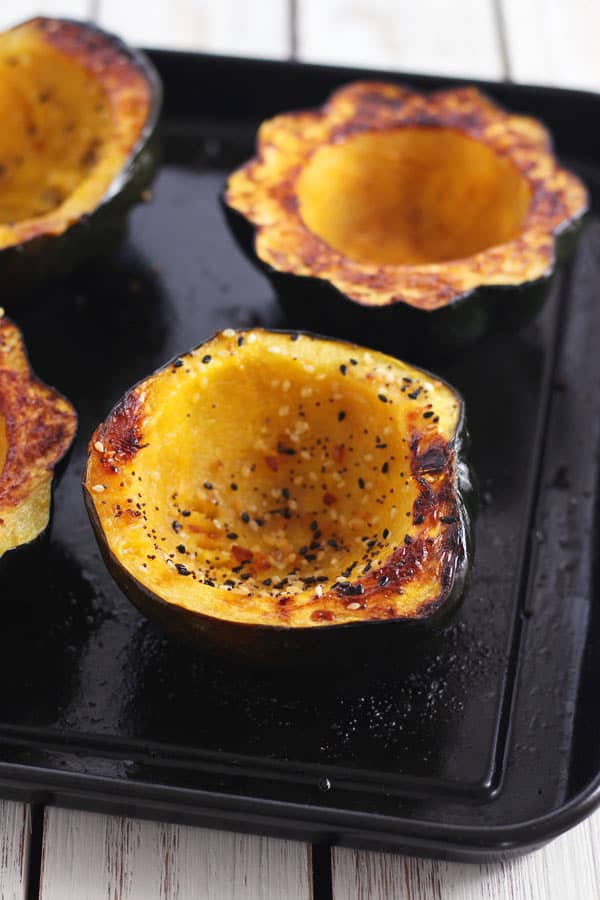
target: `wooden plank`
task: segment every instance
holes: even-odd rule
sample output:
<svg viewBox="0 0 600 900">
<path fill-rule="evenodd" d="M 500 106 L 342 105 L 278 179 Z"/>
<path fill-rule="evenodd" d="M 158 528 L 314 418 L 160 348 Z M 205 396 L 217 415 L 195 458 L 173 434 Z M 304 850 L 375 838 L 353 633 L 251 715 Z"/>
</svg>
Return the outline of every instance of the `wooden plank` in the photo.
<svg viewBox="0 0 600 900">
<path fill-rule="evenodd" d="M 311 893 L 309 873 L 310 847 L 300 843 L 58 809 L 49 807 L 46 812 L 41 879 L 40 900 L 167 900 L 290 900 L 309 900 Z"/>
<path fill-rule="evenodd" d="M 172 3 L 128 3 L 121 0 L 99 0 L 99 25 L 117 33 L 133 44 L 154 47 L 166 47 L 240 55 L 262 56 L 274 58 L 288 57 L 290 48 L 289 37 L 288 4 L 282 0 L 263 0 L 259 3 L 248 3 L 244 0 L 219 0 L 218 4 L 210 0 L 178 0 Z"/>
<path fill-rule="evenodd" d="M 503 16 L 510 59 L 511 78 L 518 81 L 580 88 L 600 91 L 600 55 L 598 51 L 598 37 L 600 33 L 600 4 L 595 0 L 503 0 Z"/>
<path fill-rule="evenodd" d="M 600 896 L 600 868 L 595 851 L 600 840 L 600 813 L 596 813 L 592 820 L 585 822 L 537 852 L 510 862 L 480 865 L 465 865 L 335 848 L 332 855 L 333 900 L 430 900 L 437 898 L 445 900 L 550 900 L 597 900 Z"/>
<path fill-rule="evenodd" d="M 0 29 L 4 29 L 37 15 L 85 19 L 91 16 L 93 5 L 93 0 L 42 0 L 38 2 L 27 0 L 3 0 L 0 4 Z"/>
<path fill-rule="evenodd" d="M 305 60 L 447 75 L 498 78 L 502 76 L 501 50 L 495 26 L 495 16 L 492 2 L 465 0 L 362 0 L 356 3 L 345 0 L 301 0 L 297 17 L 298 57 Z"/>
<path fill-rule="evenodd" d="M 5 801 L 0 801 L 0 900 L 24 900 L 26 889 L 26 877 L 31 830 L 30 823 L 29 808 L 21 803 Z"/>
</svg>

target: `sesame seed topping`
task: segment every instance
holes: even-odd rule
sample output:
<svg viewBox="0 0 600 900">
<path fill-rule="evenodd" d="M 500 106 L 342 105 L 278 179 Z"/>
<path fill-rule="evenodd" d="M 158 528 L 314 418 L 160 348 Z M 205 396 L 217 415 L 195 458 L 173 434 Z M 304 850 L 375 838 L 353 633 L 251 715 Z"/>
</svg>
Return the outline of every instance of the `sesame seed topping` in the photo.
<svg viewBox="0 0 600 900">
<path fill-rule="evenodd" d="M 104 453 L 104 446 L 102 442 L 97 440 L 94 444 L 94 448 L 97 452 L 102 453 Z"/>
<path fill-rule="evenodd" d="M 105 489 L 105 485 L 101 484 L 97 484 L 92 486 L 92 490 L 97 493 L 102 493 Z"/>
<path fill-rule="evenodd" d="M 235 330 L 231 328 L 226 328 L 222 333 L 224 337 L 226 337 L 230 338 L 235 336 Z"/>
</svg>

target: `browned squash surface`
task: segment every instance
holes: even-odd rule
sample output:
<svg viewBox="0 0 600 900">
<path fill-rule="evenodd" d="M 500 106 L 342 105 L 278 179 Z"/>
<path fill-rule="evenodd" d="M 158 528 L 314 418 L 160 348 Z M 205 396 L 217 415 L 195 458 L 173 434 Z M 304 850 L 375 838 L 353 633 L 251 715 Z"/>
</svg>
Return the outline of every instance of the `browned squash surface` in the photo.
<svg viewBox="0 0 600 900">
<path fill-rule="evenodd" d="M 0 135 L 0 248 L 22 243 L 41 234 L 59 235 L 86 213 L 92 211 L 107 194 L 130 156 L 146 122 L 151 102 L 149 81 L 113 39 L 92 27 L 80 23 L 38 18 L 0 34 L 0 115 L 3 125 Z"/>
<path fill-rule="evenodd" d="M 548 133 L 538 121 L 501 110 L 472 87 L 420 96 L 392 83 L 360 82 L 339 89 L 322 109 L 280 115 L 263 123 L 258 133 L 257 156 L 229 177 L 225 201 L 256 227 L 255 247 L 259 259 L 275 270 L 328 281 L 343 294 L 364 305 L 382 306 L 399 301 L 426 311 L 436 310 L 482 286 L 534 283 L 554 269 L 555 238 L 587 210 L 587 192 L 578 178 L 557 165 Z"/>
<path fill-rule="evenodd" d="M 113 574 L 136 603 L 149 598 L 194 614 L 238 623 L 301 628 L 390 619 L 424 620 L 465 583 L 469 524 L 463 493 L 468 487 L 468 470 L 462 459 L 463 406 L 458 393 L 434 376 L 387 356 L 334 340 L 258 330 L 243 332 L 226 331 L 142 381 L 122 399 L 91 439 L 84 487 L 95 530 Z"/>
<path fill-rule="evenodd" d="M 55 391 L 38 380 L 31 372 L 19 329 L 3 315 L 0 319 L 0 557 L 10 550 L 33 540 L 45 529 L 49 519 L 53 470 L 70 446 L 76 430 L 76 414 L 69 402 Z"/>
</svg>

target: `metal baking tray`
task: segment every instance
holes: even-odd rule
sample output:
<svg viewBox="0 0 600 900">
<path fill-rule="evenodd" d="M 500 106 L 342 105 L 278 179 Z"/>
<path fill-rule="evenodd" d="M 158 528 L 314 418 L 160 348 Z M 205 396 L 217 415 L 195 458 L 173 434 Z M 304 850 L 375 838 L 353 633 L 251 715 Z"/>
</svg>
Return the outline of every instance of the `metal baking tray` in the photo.
<svg viewBox="0 0 600 900">
<path fill-rule="evenodd" d="M 71 398 L 81 415 L 78 441 L 58 491 L 48 553 L 36 566 L 14 566 L 1 581 L 0 651 L 0 790 L 5 796 L 304 839 L 470 860 L 498 858 L 537 847 L 580 820 L 600 802 L 600 726 L 595 695 L 600 678 L 598 579 L 598 504 L 600 286 L 600 128 L 600 99 L 593 94 L 501 84 L 483 84 L 484 90 L 509 108 L 541 117 L 552 130 L 561 159 L 585 178 L 595 204 L 570 267 L 564 271 L 542 316 L 521 334 L 495 338 L 436 368 L 465 396 L 481 498 L 472 583 L 463 606 L 446 629 L 409 650 L 389 651 L 382 664 L 320 674 L 263 674 L 199 656 L 166 640 L 128 604 L 104 569 L 83 506 L 80 484 L 88 436 L 126 388 L 170 358 L 226 326 L 286 326 L 265 279 L 243 258 L 228 232 L 218 201 L 227 171 L 252 154 L 256 125 L 276 111 L 319 104 L 335 86 L 358 77 L 389 77 L 425 90 L 449 83 L 436 78 L 154 51 L 165 86 L 164 163 L 150 202 L 133 212 L 127 240 L 110 264 L 82 269 L 63 286 L 47 289 L 16 311 L 36 372 Z"/>
</svg>

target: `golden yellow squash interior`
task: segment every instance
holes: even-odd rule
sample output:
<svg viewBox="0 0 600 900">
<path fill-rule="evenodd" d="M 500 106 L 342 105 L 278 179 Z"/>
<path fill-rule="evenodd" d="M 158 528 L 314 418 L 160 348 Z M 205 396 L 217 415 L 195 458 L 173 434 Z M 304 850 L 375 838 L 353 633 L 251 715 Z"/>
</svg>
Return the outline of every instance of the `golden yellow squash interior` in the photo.
<svg viewBox="0 0 600 900">
<path fill-rule="evenodd" d="M 113 176 L 112 167 L 102 157 L 110 134 L 111 120 L 108 102 L 98 81 L 89 72 L 42 40 L 35 31 L 22 28 L 0 34 L 0 119 L 2 123 L 0 134 L 0 222 L 11 224 L 46 215 L 56 209 L 79 189 L 83 201 L 86 196 L 85 179 L 94 168 L 101 190 L 105 190 Z"/>
<path fill-rule="evenodd" d="M 301 172 L 296 187 L 301 217 L 312 232 L 353 261 L 378 265 L 408 265 L 433 263 L 462 258 L 510 240 L 518 234 L 527 213 L 531 195 L 527 182 L 511 161 L 496 154 L 482 143 L 449 128 L 410 127 L 388 131 L 364 133 L 319 148 Z"/>
<path fill-rule="evenodd" d="M 418 530 L 413 524 L 413 505 L 420 489 L 411 473 L 411 439 L 419 433 L 453 439 L 460 411 L 456 394 L 442 383 L 398 361 L 340 343 L 299 336 L 252 333 L 234 337 L 220 336 L 151 378 L 133 391 L 137 402 L 144 401 L 139 450 L 126 464 L 109 448 L 123 446 L 122 423 L 110 419 L 98 430 L 91 446 L 86 482 L 111 552 L 144 586 L 170 602 L 227 619 L 283 625 L 282 614 L 296 625 L 314 625 L 315 596 L 383 564 L 393 550 Z M 439 591 L 429 573 L 394 600 L 398 615 Z M 336 621 L 366 616 L 351 609 L 336 610 Z"/>
</svg>

